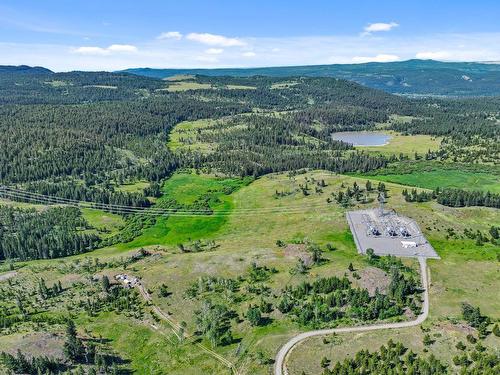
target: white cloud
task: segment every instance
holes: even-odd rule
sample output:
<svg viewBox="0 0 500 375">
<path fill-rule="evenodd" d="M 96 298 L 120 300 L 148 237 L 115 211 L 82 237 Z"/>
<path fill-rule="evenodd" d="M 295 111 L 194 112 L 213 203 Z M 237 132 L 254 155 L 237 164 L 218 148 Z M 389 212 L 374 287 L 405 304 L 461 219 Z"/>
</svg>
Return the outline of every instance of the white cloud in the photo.
<svg viewBox="0 0 500 375">
<path fill-rule="evenodd" d="M 189 33 L 186 38 L 192 41 L 195 41 L 204 44 L 215 46 L 225 47 L 244 46 L 247 44 L 239 39 L 226 37 L 221 35 L 217 35 L 208 33 Z"/>
<path fill-rule="evenodd" d="M 100 47 L 88 46 L 82 46 L 84 47 L 79 47 L 74 50 L 74 52 L 79 54 L 86 55 L 105 55 L 109 54 L 109 50 Z"/>
<path fill-rule="evenodd" d="M 84 46 L 76 48 L 72 51 L 75 53 L 85 55 L 89 55 L 104 56 L 109 55 L 113 53 L 136 53 L 138 50 L 136 46 L 131 45 L 113 44 L 106 48 L 99 47 L 95 46 Z"/>
<path fill-rule="evenodd" d="M 158 35 L 156 39 L 162 40 L 165 39 L 172 39 L 179 40 L 182 38 L 182 34 L 180 32 L 176 31 L 170 31 L 168 32 L 164 32 L 159 35 Z"/>
<path fill-rule="evenodd" d="M 418 59 L 425 59 L 442 60 L 449 59 L 451 56 L 449 52 L 445 51 L 426 51 L 424 52 L 420 52 L 416 53 L 415 57 Z"/>
<path fill-rule="evenodd" d="M 167 43 L 156 39 L 137 44 L 137 51 L 132 53 L 109 51 L 108 45 L 88 44 L 82 48 L 78 45 L 10 43 L 0 41 L 0 65 L 19 65 L 23 64 L 45 66 L 56 71 L 79 70 L 116 70 L 134 67 L 173 68 L 249 67 L 259 66 L 308 65 L 374 61 L 403 60 L 429 57 L 457 61 L 500 61 L 500 32 L 491 33 L 450 33 L 418 35 L 392 35 L 386 38 L 361 38 L 357 35 L 290 37 L 245 37 L 246 47 L 225 48 L 220 46 L 208 46 L 200 49 L 201 44 L 191 42 L 181 43 Z M 205 51 L 211 48 L 225 50 L 220 54 L 210 54 Z M 241 54 L 253 51 L 257 53 L 254 57 L 246 57 Z M 444 52 L 439 55 L 424 55 L 430 52 Z M 279 52 L 272 51 L 279 46 Z M 383 55 L 393 56 L 388 58 Z"/>
<path fill-rule="evenodd" d="M 255 57 L 256 55 L 256 53 L 249 51 L 248 52 L 244 52 L 242 55 L 242 56 L 247 57 Z"/>
<path fill-rule="evenodd" d="M 370 35 L 375 32 L 385 32 L 390 31 L 395 28 L 399 26 L 399 24 L 395 22 L 391 22 L 389 23 L 373 23 L 369 24 L 364 28 L 364 32 L 361 35 L 363 36 Z"/>
<path fill-rule="evenodd" d="M 210 48 L 206 50 L 205 49 L 205 53 L 213 55 L 221 54 L 224 50 L 219 48 Z"/>
<path fill-rule="evenodd" d="M 111 52 L 117 52 L 132 53 L 137 52 L 137 47 L 132 45 L 125 45 L 117 44 L 113 44 L 106 49 L 110 51 Z"/>
<path fill-rule="evenodd" d="M 396 61 L 400 60 L 400 57 L 396 55 L 388 54 L 378 54 L 378 55 L 370 57 L 356 56 L 352 58 L 352 62 L 356 63 L 377 62 L 387 62 Z"/>
</svg>

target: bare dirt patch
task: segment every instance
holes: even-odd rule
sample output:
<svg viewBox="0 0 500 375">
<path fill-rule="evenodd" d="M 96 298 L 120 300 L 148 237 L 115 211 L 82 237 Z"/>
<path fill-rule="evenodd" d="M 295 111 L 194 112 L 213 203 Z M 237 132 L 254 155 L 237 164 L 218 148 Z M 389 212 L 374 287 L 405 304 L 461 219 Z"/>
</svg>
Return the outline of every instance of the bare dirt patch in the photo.
<svg viewBox="0 0 500 375">
<path fill-rule="evenodd" d="M 304 244 L 288 244 L 284 250 L 284 253 L 285 257 L 301 259 L 306 266 L 310 266 L 313 262 L 312 261 L 312 256 L 306 249 L 306 245 Z"/>
<path fill-rule="evenodd" d="M 0 282 L 5 281 L 16 276 L 17 274 L 17 272 L 15 271 L 11 271 L 9 272 L 8 272 L 0 274 Z"/>
<path fill-rule="evenodd" d="M 301 254 L 306 252 L 306 245 L 304 244 L 289 244 L 285 247 L 284 252 L 284 256 L 292 258 L 297 257 Z"/>
<path fill-rule="evenodd" d="M 389 275 L 382 270 L 378 268 L 372 267 L 368 267 L 357 272 L 359 273 L 360 279 L 356 281 L 362 289 L 367 289 L 370 295 L 371 296 L 375 295 L 375 291 L 378 289 L 379 292 L 384 294 L 386 293 L 390 283 L 390 279 Z"/>
<path fill-rule="evenodd" d="M 440 322 L 437 326 L 445 331 L 450 332 L 456 332 L 466 334 L 475 334 L 476 330 L 470 326 L 464 323 L 441 322 Z"/>
<path fill-rule="evenodd" d="M 35 333 L 20 334 L 17 341 L 5 348 L 7 352 L 15 355 L 18 349 L 24 354 L 29 357 L 40 356 L 46 356 L 54 358 L 63 359 L 64 355 L 63 350 L 64 338 L 60 335 L 54 333 L 40 332 Z"/>
</svg>

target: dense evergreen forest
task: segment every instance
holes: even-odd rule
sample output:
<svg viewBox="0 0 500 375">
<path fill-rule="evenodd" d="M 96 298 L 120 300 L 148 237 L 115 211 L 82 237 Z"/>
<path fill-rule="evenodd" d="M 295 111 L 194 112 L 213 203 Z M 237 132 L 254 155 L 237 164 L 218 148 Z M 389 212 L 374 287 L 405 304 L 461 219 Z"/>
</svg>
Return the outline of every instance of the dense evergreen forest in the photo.
<svg viewBox="0 0 500 375">
<path fill-rule="evenodd" d="M 181 167 L 238 176 L 259 176 L 269 173 L 307 168 L 328 170 L 340 173 L 372 173 L 399 163 L 413 163 L 400 155 L 376 154 L 354 150 L 352 145 L 332 139 L 331 134 L 340 131 L 372 130 L 381 126 L 406 134 L 428 134 L 444 137 L 441 148 L 424 156 L 427 161 L 497 164 L 500 159 L 498 98 L 468 99 L 411 99 L 393 95 L 336 78 L 272 77 L 193 77 L 181 82 L 195 88 L 176 90 L 180 83 L 122 73 L 90 72 L 53 73 L 42 68 L 26 69 L 0 69 L 0 167 L 0 185 L 61 198 L 126 206 L 147 207 L 152 204 L 151 196 L 158 196 L 161 182 Z M 37 236 L 38 230 L 32 230 L 28 238 L 38 244 L 33 251 L 13 234 L 25 229 L 16 218 L 27 216 L 27 222 L 44 227 L 55 223 L 46 215 L 63 216 L 50 211 L 42 213 L 14 211 L 3 215 L 14 223 L 14 227 L 2 227 L 2 256 L 25 259 L 54 257 L 86 251 L 98 245 L 95 237 L 80 234 L 76 229 L 81 223 L 65 224 L 55 236 L 61 239 L 53 249 Z M 179 122 L 212 119 L 214 124 L 194 132 L 194 141 L 213 145 L 209 152 L 189 147 L 172 150 L 167 145 L 172 130 Z M 461 192 L 447 190 L 438 195 L 438 202 L 452 206 L 480 205 L 498 207 L 498 195 Z M 156 185 L 155 191 L 122 192 L 117 186 L 140 180 Z M 61 250 L 68 241 L 76 244 L 69 250 Z M 392 121 L 393 116 L 404 116 L 408 121 Z M 31 200 L 17 195 L 16 200 L 27 201 Z"/>
<path fill-rule="evenodd" d="M 0 206 L 0 260 L 11 259 L 27 260 L 32 259 L 45 259 L 61 257 L 82 253 L 96 248 L 99 243 L 99 239 L 96 235 L 84 232 L 88 225 L 77 208 L 67 207 L 54 207 L 41 212 L 33 210 L 18 209 L 6 206 Z"/>
</svg>

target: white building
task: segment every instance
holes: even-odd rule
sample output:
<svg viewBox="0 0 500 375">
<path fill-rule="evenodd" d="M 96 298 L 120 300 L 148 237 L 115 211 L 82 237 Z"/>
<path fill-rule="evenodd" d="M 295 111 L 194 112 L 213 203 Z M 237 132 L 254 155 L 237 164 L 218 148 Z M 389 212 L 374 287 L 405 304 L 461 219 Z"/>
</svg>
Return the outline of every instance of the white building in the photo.
<svg viewBox="0 0 500 375">
<path fill-rule="evenodd" d="M 406 249 L 407 248 L 413 248 L 417 247 L 417 243 L 413 241 L 401 241 L 402 247 Z"/>
</svg>

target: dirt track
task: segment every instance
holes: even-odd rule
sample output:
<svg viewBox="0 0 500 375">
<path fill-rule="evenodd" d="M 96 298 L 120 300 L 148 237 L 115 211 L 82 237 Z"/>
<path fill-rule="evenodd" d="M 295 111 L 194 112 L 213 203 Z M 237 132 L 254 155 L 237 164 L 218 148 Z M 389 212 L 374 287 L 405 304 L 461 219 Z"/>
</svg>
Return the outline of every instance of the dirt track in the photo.
<svg viewBox="0 0 500 375">
<path fill-rule="evenodd" d="M 330 329 L 316 330 L 302 333 L 295 336 L 282 346 L 276 357 L 274 371 L 274 375 L 288 375 L 288 372 L 286 368 L 286 359 L 289 354 L 298 343 L 310 337 L 326 335 L 338 333 L 359 332 L 378 330 L 389 329 L 407 328 L 421 324 L 427 319 L 429 311 L 428 277 L 426 263 L 426 259 L 420 256 L 419 259 L 422 285 L 424 288 L 424 294 L 423 311 L 415 320 L 406 322 L 381 324 L 361 326 Z"/>
</svg>

